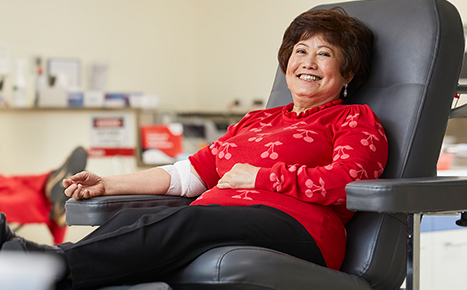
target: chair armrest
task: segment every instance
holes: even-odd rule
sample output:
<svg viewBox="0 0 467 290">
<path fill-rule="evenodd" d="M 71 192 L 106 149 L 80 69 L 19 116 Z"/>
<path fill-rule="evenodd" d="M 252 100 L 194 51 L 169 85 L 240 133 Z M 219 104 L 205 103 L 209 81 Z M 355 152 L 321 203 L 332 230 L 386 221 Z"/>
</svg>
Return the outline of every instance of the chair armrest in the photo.
<svg viewBox="0 0 467 290">
<path fill-rule="evenodd" d="M 120 195 L 116 196 L 104 196 L 92 198 L 93 199 L 79 200 L 70 199 L 65 203 L 66 215 L 66 225 L 85 225 L 96 226 L 100 225 L 110 218 L 119 211 L 126 208 L 145 208 L 159 206 L 164 206 L 177 207 L 190 204 L 195 199 L 183 197 L 162 195 Z"/>
<path fill-rule="evenodd" d="M 347 200 L 347 208 L 352 210 L 394 213 L 398 212 L 403 213 L 420 213 L 450 211 L 461 211 L 467 209 L 467 177 L 446 177 L 441 177 L 406 178 L 400 179 L 385 179 L 358 181 L 350 183 L 346 186 Z"/>
</svg>

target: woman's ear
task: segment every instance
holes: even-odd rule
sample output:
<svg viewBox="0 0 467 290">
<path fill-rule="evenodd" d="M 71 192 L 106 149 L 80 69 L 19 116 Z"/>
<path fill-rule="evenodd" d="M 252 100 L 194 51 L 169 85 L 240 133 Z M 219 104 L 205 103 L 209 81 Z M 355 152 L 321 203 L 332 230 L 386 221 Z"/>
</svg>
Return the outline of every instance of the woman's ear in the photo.
<svg viewBox="0 0 467 290">
<path fill-rule="evenodd" d="M 345 78 L 345 83 L 347 84 L 351 82 L 354 76 L 354 73 L 353 72 L 349 72 L 348 76 L 346 77 Z"/>
</svg>

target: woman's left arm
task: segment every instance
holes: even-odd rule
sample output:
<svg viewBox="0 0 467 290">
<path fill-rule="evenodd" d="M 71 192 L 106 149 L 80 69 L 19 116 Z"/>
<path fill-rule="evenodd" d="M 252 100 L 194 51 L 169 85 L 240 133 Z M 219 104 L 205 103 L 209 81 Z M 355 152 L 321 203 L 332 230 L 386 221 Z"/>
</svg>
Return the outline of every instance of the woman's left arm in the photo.
<svg viewBox="0 0 467 290">
<path fill-rule="evenodd" d="M 232 188 L 236 189 L 241 188 L 255 188 L 256 177 L 261 167 L 256 167 L 249 164 L 238 163 L 233 166 L 231 170 L 224 174 L 222 178 L 218 182 L 217 187 L 221 189 Z"/>
<path fill-rule="evenodd" d="M 346 198 L 345 185 L 357 180 L 378 178 L 382 173 L 386 164 L 388 147 L 386 136 L 378 119 L 367 106 L 360 112 L 359 117 L 349 122 L 343 122 L 337 124 L 333 146 L 332 162 L 323 166 L 311 167 L 299 164 L 287 164 L 278 161 L 272 168 L 261 168 L 252 166 L 248 164 L 238 164 L 222 177 L 218 184 L 218 188 L 257 188 L 269 190 L 292 196 L 303 201 L 327 205 L 343 204 Z"/>
</svg>

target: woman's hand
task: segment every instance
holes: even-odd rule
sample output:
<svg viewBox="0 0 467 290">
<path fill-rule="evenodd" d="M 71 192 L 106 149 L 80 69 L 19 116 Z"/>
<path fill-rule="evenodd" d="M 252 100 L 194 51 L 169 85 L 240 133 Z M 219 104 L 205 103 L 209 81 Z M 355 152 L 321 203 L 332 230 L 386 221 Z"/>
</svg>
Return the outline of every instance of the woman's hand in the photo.
<svg viewBox="0 0 467 290">
<path fill-rule="evenodd" d="M 71 177 L 63 180 L 63 185 L 66 189 L 64 194 L 76 200 L 83 199 L 88 199 L 93 197 L 100 196 L 105 194 L 105 185 L 101 177 L 89 172 L 81 172 Z"/>
<path fill-rule="evenodd" d="M 234 165 L 231 170 L 224 174 L 217 184 L 218 188 L 222 189 L 226 189 L 230 188 L 234 189 L 243 188 L 254 188 L 255 186 L 256 176 L 260 168 L 247 164 L 243 164 L 239 163 Z"/>
</svg>

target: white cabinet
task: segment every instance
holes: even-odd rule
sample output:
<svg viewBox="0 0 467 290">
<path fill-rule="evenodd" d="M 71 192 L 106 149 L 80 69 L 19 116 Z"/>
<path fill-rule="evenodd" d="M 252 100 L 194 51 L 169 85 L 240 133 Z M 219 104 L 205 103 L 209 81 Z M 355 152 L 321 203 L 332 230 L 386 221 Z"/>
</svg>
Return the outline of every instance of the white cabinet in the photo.
<svg viewBox="0 0 467 290">
<path fill-rule="evenodd" d="M 459 218 L 454 216 L 449 217 L 425 216 L 422 221 L 420 275 L 420 289 L 427 290 L 434 290 L 467 289 L 467 274 L 465 270 L 467 263 L 467 228 L 459 227 L 454 222 Z"/>
</svg>

